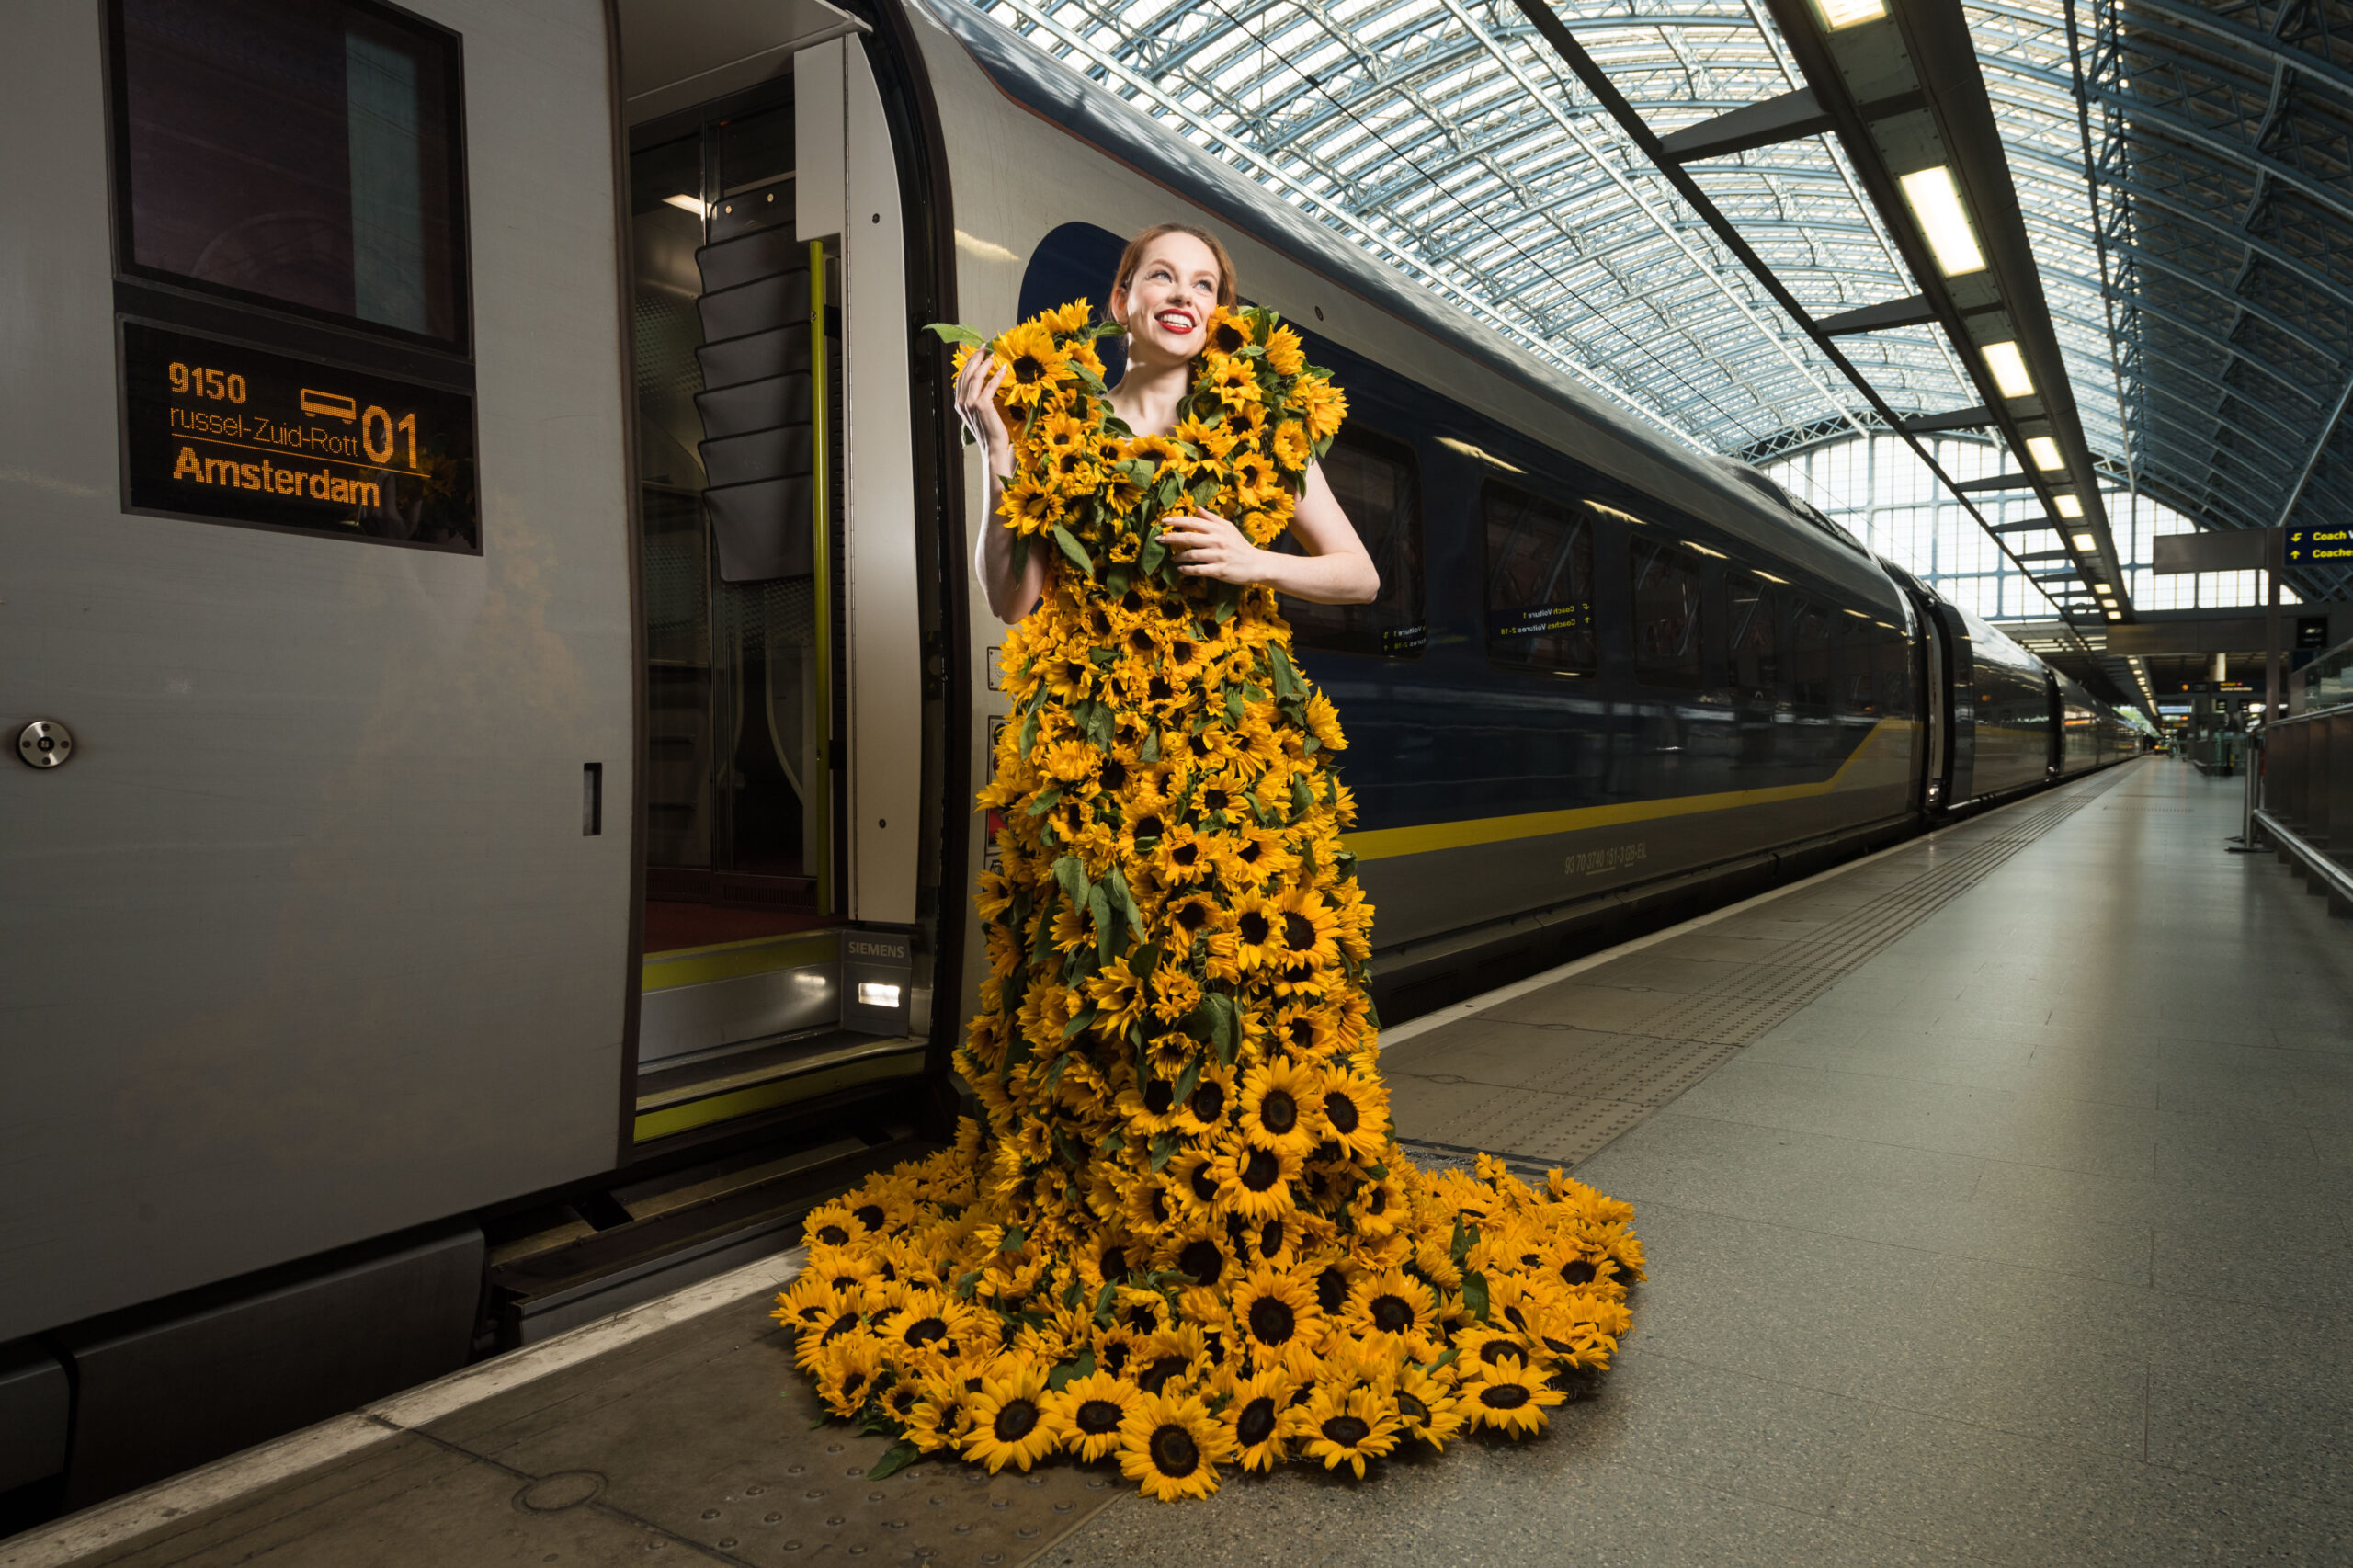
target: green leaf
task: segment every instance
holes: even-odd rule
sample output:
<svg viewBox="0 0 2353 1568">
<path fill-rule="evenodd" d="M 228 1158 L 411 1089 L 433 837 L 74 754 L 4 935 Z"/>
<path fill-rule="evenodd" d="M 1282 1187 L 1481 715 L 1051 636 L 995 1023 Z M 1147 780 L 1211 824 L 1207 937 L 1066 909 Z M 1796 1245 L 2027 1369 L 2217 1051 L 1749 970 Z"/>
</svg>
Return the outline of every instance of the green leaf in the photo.
<svg viewBox="0 0 2353 1568">
<path fill-rule="evenodd" d="M 1094 575 L 1094 564 L 1091 558 L 1078 541 L 1064 527 L 1058 523 L 1052 526 L 1051 531 L 1056 543 L 1070 561 L 1090 578 Z"/>
<path fill-rule="evenodd" d="M 946 343 L 986 347 L 988 340 L 971 328 L 953 323 L 930 323 L 924 328 L 937 335 Z"/>
<path fill-rule="evenodd" d="M 1029 758 L 1040 726 L 1040 710 L 1033 708 L 1024 719 L 1018 735 L 1017 743 L 1019 755 L 1025 760 Z"/>
<path fill-rule="evenodd" d="M 1196 1057 L 1188 1062 L 1176 1083 L 1173 1090 L 1174 1103 L 1182 1104 L 1188 1100 L 1198 1086 L 1203 1065 L 1202 1059 Z"/>
<path fill-rule="evenodd" d="M 1488 1287 L 1483 1276 L 1476 1271 L 1464 1271 L 1461 1293 L 1465 1306 L 1480 1323 L 1485 1323 L 1488 1319 L 1490 1302 Z"/>
<path fill-rule="evenodd" d="M 1161 757 L 1159 733 L 1155 726 L 1148 732 L 1139 754 L 1141 761 L 1147 764 L 1157 763 Z"/>
<path fill-rule="evenodd" d="M 1107 1279 L 1100 1288 L 1093 1315 L 1097 1324 L 1108 1326 L 1110 1321 L 1110 1309 L 1116 1290 L 1115 1283 Z"/>
<path fill-rule="evenodd" d="M 1139 551 L 1137 566 L 1147 574 L 1156 573 L 1168 555 L 1167 549 L 1161 540 L 1158 530 L 1154 529 Z"/>
<path fill-rule="evenodd" d="M 821 1428 L 833 1419 L 832 1414 L 828 1411 L 823 1412 L 811 1423 L 810 1430 L 815 1430 Z"/>
<path fill-rule="evenodd" d="M 1065 1025 L 1062 1033 L 1062 1039 L 1067 1041 L 1092 1025 L 1097 1017 L 1097 1009 L 1089 1005 Z"/>
<path fill-rule="evenodd" d="M 1101 963 L 1109 964 L 1119 935 L 1113 925 L 1108 898 L 1102 884 L 1096 884 L 1089 889 L 1087 895 L 1087 907 L 1095 925 L 1097 958 Z"/>
<path fill-rule="evenodd" d="M 903 1438 L 887 1450 L 882 1457 L 868 1469 L 865 1479 L 870 1482 L 880 1481 L 906 1468 L 922 1457 L 921 1452 L 913 1442 Z"/>
<path fill-rule="evenodd" d="M 1022 1227 L 1014 1226 L 1006 1229 L 997 1250 L 1001 1254 L 1019 1251 L 1027 1241 L 1026 1232 Z"/>
<path fill-rule="evenodd" d="M 1480 1241 L 1480 1233 L 1476 1228 L 1466 1225 L 1459 1214 L 1456 1218 L 1449 1250 L 1449 1261 L 1459 1268 L 1468 1253 Z"/>
<path fill-rule="evenodd" d="M 1034 818 L 1050 811 L 1061 801 L 1061 790 L 1059 785 L 1049 788 L 1033 800 L 1024 813 Z"/>
<path fill-rule="evenodd" d="M 1169 1131 L 1157 1134 L 1152 1142 L 1150 1152 L 1150 1168 L 1155 1172 L 1162 1170 L 1173 1156 L 1181 1140 L 1176 1132 Z"/>
<path fill-rule="evenodd" d="M 1054 880 L 1066 898 L 1074 907 L 1087 903 L 1091 886 L 1079 858 L 1073 855 L 1065 855 L 1057 858 L 1052 869 Z"/>
<path fill-rule="evenodd" d="M 1284 649 L 1278 644 L 1268 643 L 1267 649 L 1278 696 L 1297 699 L 1305 697 L 1305 688 Z"/>
</svg>

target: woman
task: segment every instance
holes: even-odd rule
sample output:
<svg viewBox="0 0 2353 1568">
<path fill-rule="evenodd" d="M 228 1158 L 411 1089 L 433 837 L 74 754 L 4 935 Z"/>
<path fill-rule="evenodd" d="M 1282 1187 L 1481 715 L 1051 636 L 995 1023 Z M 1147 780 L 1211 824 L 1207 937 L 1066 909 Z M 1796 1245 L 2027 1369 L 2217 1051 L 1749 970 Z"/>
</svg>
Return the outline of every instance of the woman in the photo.
<svg viewBox="0 0 2353 1568">
<path fill-rule="evenodd" d="M 1329 603 L 1370 601 L 1379 578 L 1319 470 L 1346 407 L 1297 335 L 1264 311 L 1236 309 L 1233 267 L 1214 237 L 1162 224 L 1128 245 L 1112 283 L 1109 323 L 1090 324 L 1085 301 L 1043 314 L 985 346 L 969 333 L 957 403 L 984 449 L 992 512 L 975 562 L 993 610 L 1008 623 L 1003 685 L 1015 704 L 982 800 L 1006 821 L 978 898 L 991 968 L 958 1066 L 985 1111 L 949 1152 L 889 1174 L 809 1216 L 810 1265 L 779 1306 L 829 1409 L 903 1435 L 898 1460 L 949 1448 L 994 1470 L 1061 1453 L 1118 1461 L 1152 1495 L 1171 1499 L 1214 1491 L 1222 1462 L 1259 1471 L 1295 1457 L 1357 1472 L 1407 1440 L 1439 1444 L 1467 1425 L 1525 1435 L 1613 1352 L 1642 1258 L 1625 1208 L 1556 1173 L 1535 1191 L 1483 1156 L 1477 1174 L 1417 1172 L 1392 1148 L 1366 978 L 1371 917 L 1340 835 L 1354 810 L 1327 757 L 1346 745 L 1334 710 L 1291 662 L 1276 592 Z M 1129 369 L 1107 390 L 1092 344 L 1111 330 L 1127 334 Z M 1307 554 L 1267 548 L 1288 528 Z"/>
</svg>

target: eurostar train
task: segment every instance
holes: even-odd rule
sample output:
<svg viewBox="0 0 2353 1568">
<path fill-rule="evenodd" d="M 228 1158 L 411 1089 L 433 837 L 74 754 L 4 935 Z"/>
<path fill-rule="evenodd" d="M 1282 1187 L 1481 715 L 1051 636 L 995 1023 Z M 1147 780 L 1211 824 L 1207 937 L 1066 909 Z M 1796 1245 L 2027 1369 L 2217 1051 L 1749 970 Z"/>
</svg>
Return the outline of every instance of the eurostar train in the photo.
<svg viewBox="0 0 2353 1568">
<path fill-rule="evenodd" d="M 10 375 L 0 381 L 0 705 L 26 764 L 5 774 L 6 1049 L 0 1052 L 0 1525 L 83 1505 L 775 1248 L 813 1197 L 943 1133 L 960 1104 L 949 1065 L 981 968 L 968 900 L 989 838 L 972 804 L 1003 716 L 993 623 L 969 579 L 983 493 L 948 408 L 939 319 L 996 329 L 1045 304 L 1105 296 L 1120 236 L 1170 217 L 1211 225 L 1232 244 L 1245 293 L 1299 324 L 1355 408 L 1327 469 L 1383 576 L 1376 604 L 1294 609 L 1300 656 L 1340 705 L 1362 825 L 1351 841 L 1379 913 L 1379 999 L 1394 1019 L 1604 939 L 2128 754 L 2134 743 L 2101 704 L 1740 466 L 1696 460 L 952 0 L 22 0 L 0 70 Z"/>
</svg>

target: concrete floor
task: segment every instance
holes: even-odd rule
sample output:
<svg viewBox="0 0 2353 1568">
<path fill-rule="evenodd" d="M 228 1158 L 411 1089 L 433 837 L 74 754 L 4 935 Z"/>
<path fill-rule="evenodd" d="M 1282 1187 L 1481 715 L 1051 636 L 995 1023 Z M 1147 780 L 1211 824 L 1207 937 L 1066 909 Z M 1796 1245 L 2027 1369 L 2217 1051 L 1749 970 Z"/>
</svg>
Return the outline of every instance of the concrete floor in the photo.
<svg viewBox="0 0 2353 1568">
<path fill-rule="evenodd" d="M 2244 786 L 2156 758 L 2134 764 L 2078 809 L 1580 1167 L 1578 1175 L 1637 1205 L 1653 1278 L 1637 1295 L 1636 1329 L 1598 1401 L 1565 1409 L 1549 1439 L 1518 1448 L 1469 1445 L 1354 1484 L 1295 1471 L 1177 1511 L 1122 1497 L 1040 1558 L 1048 1565 L 1261 1563 L 2127 1564 L 2353 1562 L 2353 932 L 2272 858 L 2226 855 Z M 1923 845 L 1706 928 L 1716 941 L 1852 904 L 1855 884 L 1900 877 Z"/>
<path fill-rule="evenodd" d="M 824 1558 L 992 1565 L 1735 1564 L 2353 1563 L 2353 932 L 2272 858 L 2226 855 L 2241 786 L 2153 759 L 2050 793 L 1404 1038 L 1384 1054 L 1404 1135 L 1432 1142 L 1506 1130 L 1540 1157 L 1631 1120 L 1578 1174 L 1636 1204 L 1653 1275 L 1635 1299 L 1637 1328 L 1598 1399 L 1562 1409 L 1548 1437 L 1390 1461 L 1362 1484 L 1296 1469 L 1176 1508 L 1145 1502 L 1101 1470 L 1055 1466 L 1026 1479 L 927 1462 L 880 1484 L 860 1480 L 884 1440 L 808 1427 L 812 1403 L 752 1279 L 663 1310 L 670 1325 L 609 1351 L 578 1348 L 556 1369 L 485 1363 L 481 1394 L 426 1389 L 314 1433 L 245 1484 L 229 1472 L 0 1546 L 0 1566 L 370 1568 L 688 1561 L 773 1566 Z M 1645 1085 L 1623 1064 L 1688 1047 L 1689 1072 Z M 1577 1085 L 1607 1085 L 1629 1109 L 1597 1119 Z"/>
</svg>

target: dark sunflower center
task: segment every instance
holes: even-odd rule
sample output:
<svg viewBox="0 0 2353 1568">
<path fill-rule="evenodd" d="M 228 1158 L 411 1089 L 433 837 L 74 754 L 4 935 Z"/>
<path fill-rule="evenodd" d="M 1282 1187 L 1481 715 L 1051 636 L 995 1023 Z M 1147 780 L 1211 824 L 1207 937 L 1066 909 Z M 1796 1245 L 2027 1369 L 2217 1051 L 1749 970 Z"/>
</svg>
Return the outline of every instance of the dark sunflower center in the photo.
<svg viewBox="0 0 2353 1568">
<path fill-rule="evenodd" d="M 1190 642 L 1180 640 L 1172 643 L 1168 651 L 1171 658 L 1174 662 L 1180 665 L 1188 664 L 1195 655 L 1196 648 Z"/>
<path fill-rule="evenodd" d="M 1187 931 L 1188 935 L 1199 931 L 1209 920 L 1210 911 L 1208 906 L 1196 901 L 1179 906 L 1176 913 L 1176 923 Z"/>
<path fill-rule="evenodd" d="M 1122 597 L 1120 602 L 1123 608 L 1130 613 L 1139 613 L 1143 608 L 1145 601 L 1141 594 L 1133 589 L 1130 589 Z"/>
<path fill-rule="evenodd" d="M 1217 1197 L 1217 1186 L 1205 1164 L 1195 1166 L 1190 1175 L 1190 1185 L 1197 1197 L 1205 1204 L 1213 1203 Z"/>
<path fill-rule="evenodd" d="M 862 1371 L 853 1371 L 844 1379 L 842 1389 L 845 1401 L 854 1398 L 859 1389 L 863 1387 L 866 1381 L 866 1374 Z"/>
<path fill-rule="evenodd" d="M 1215 346 L 1220 353 L 1230 355 L 1237 353 L 1245 344 L 1242 334 L 1238 328 L 1229 324 L 1220 325 L 1217 330 Z"/>
<path fill-rule="evenodd" d="M 819 1230 L 818 1238 L 822 1243 L 831 1245 L 840 1245 L 846 1244 L 848 1239 L 848 1233 L 846 1229 L 838 1225 L 827 1224 Z"/>
<path fill-rule="evenodd" d="M 1148 699 L 1156 701 L 1165 701 L 1174 696 L 1174 686 L 1165 677 L 1154 676 L 1148 681 L 1147 693 Z"/>
<path fill-rule="evenodd" d="M 1370 1306 L 1370 1316 L 1375 1327 L 1384 1332 L 1398 1333 L 1411 1327 L 1415 1320 L 1415 1314 L 1409 1301 L 1394 1294 L 1383 1294 L 1373 1299 Z"/>
<path fill-rule="evenodd" d="M 1489 1365 L 1496 1365 L 1506 1359 L 1524 1365 L 1527 1358 L 1525 1348 L 1512 1340 L 1493 1339 L 1481 1346 L 1480 1356 L 1483 1362 Z"/>
<path fill-rule="evenodd" d="M 1105 790 L 1115 791 L 1124 789 L 1127 779 L 1127 771 L 1124 764 L 1114 758 L 1108 758 L 1102 763 L 1098 772 L 1099 781 Z"/>
<path fill-rule="evenodd" d="M 1343 1092 L 1333 1092 L 1326 1095 L 1324 1105 L 1324 1115 L 1335 1131 L 1344 1135 L 1353 1133 L 1360 1124 L 1361 1115 L 1352 1098 Z"/>
<path fill-rule="evenodd" d="M 1151 1200 L 1151 1209 L 1155 1221 L 1165 1223 L 1170 1216 L 1165 1189 L 1155 1187 L 1153 1191 Z"/>
<path fill-rule="evenodd" d="M 858 1326 L 860 1320 L 857 1312 L 847 1312 L 837 1317 L 821 1337 L 821 1344 L 829 1344 L 842 1335 Z"/>
<path fill-rule="evenodd" d="M 1272 1187 L 1280 1176 L 1280 1163 L 1273 1153 L 1263 1149 L 1254 1148 L 1241 1173 L 1242 1184 L 1254 1192 L 1265 1192 Z"/>
<path fill-rule="evenodd" d="M 1033 384 L 1043 378 L 1045 371 L 1044 364 L 1033 355 L 1026 353 L 1016 358 L 1011 366 L 1014 377 L 1017 383 L 1024 385 Z"/>
<path fill-rule="evenodd" d="M 1305 1051 L 1313 1048 L 1316 1038 L 1316 1029 L 1313 1019 L 1303 1016 L 1295 1016 L 1287 1022 L 1286 1030 L 1288 1040 L 1296 1049 Z"/>
<path fill-rule="evenodd" d="M 1346 1300 L 1347 1290 L 1347 1280 L 1344 1273 L 1336 1267 L 1327 1267 L 1318 1276 L 1317 1288 L 1319 1305 L 1326 1312 L 1336 1312 Z"/>
<path fill-rule="evenodd" d="M 906 1328 L 903 1335 L 904 1342 L 909 1346 L 918 1347 L 932 1341 L 945 1338 L 946 1325 L 943 1319 L 934 1316 L 917 1320 Z"/>
<path fill-rule="evenodd" d="M 1264 1345 L 1279 1346 L 1289 1342 L 1296 1329 L 1295 1312 L 1288 1304 L 1272 1296 L 1262 1296 L 1251 1304 L 1247 1316 L 1252 1336 Z"/>
<path fill-rule="evenodd" d="M 1199 858 L 1199 851 L 1197 846 L 1190 844 L 1183 844 L 1171 850 L 1171 860 L 1179 867 L 1189 868 L 1197 864 Z"/>
<path fill-rule="evenodd" d="M 1263 1257 L 1271 1258 L 1282 1250 L 1285 1233 L 1282 1221 L 1270 1221 L 1262 1228 L 1259 1238 L 1259 1248 Z"/>
<path fill-rule="evenodd" d="M 1129 1271 L 1123 1247 L 1114 1246 L 1105 1250 L 1101 1256 L 1101 1273 L 1106 1279 L 1114 1280 L 1123 1278 Z"/>
<path fill-rule="evenodd" d="M 1147 1087 L 1143 1096 L 1143 1104 L 1150 1113 L 1156 1116 L 1165 1113 L 1174 1102 L 1174 1087 L 1164 1081 L 1154 1080 Z"/>
<path fill-rule="evenodd" d="M 1236 1436 L 1245 1447 L 1255 1447 L 1267 1441 L 1275 1430 L 1279 1416 L 1274 1400 L 1269 1396 L 1261 1396 L 1245 1406 L 1236 1421 Z"/>
<path fill-rule="evenodd" d="M 1285 1089 L 1270 1089 L 1262 1098 L 1259 1113 L 1260 1123 L 1269 1131 L 1279 1136 L 1291 1131 L 1298 1121 L 1298 1108 L 1294 1097 Z"/>
<path fill-rule="evenodd" d="M 1139 655 L 1149 656 L 1154 652 L 1154 644 L 1150 633 L 1140 627 L 1131 631 L 1127 642 L 1131 650 Z"/>
<path fill-rule="evenodd" d="M 1224 1091 L 1222 1085 L 1212 1081 L 1201 1084 L 1195 1091 L 1188 1102 L 1193 1117 L 1205 1123 L 1215 1123 L 1224 1109 Z"/>
<path fill-rule="evenodd" d="M 1181 1426 L 1168 1424 L 1156 1428 L 1148 1441 L 1148 1452 L 1156 1471 L 1171 1479 L 1181 1479 L 1191 1475 L 1199 1468 L 1200 1460 L 1199 1447 L 1192 1436 Z"/>
<path fill-rule="evenodd" d="M 1204 1238 L 1188 1244 L 1179 1254 L 1178 1264 L 1181 1270 L 1194 1278 L 1202 1287 L 1214 1286 L 1222 1275 L 1224 1260 L 1222 1252 L 1212 1240 Z"/>
<path fill-rule="evenodd" d="M 1140 839 L 1159 837 L 1165 832 L 1163 819 L 1155 813 L 1147 813 L 1137 820 L 1134 825 L 1134 836 Z"/>
<path fill-rule="evenodd" d="M 1081 1403 L 1074 1417 L 1074 1423 L 1082 1434 L 1092 1437 L 1106 1435 L 1117 1429 L 1124 1415 L 1123 1408 L 1112 1401 L 1088 1400 Z"/>
<path fill-rule="evenodd" d="M 1369 1424 L 1359 1417 L 1348 1414 L 1326 1419 L 1321 1426 L 1322 1434 L 1332 1442 L 1344 1448 L 1353 1448 L 1370 1437 L 1371 1429 Z"/>
<path fill-rule="evenodd" d="M 1401 1391 L 1396 1395 L 1397 1403 L 1401 1413 L 1415 1423 L 1427 1423 L 1430 1414 L 1428 1407 L 1415 1396 Z"/>
<path fill-rule="evenodd" d="M 1027 1398 L 1017 1398 L 1000 1407 L 991 1428 L 997 1440 L 1005 1442 L 1017 1442 L 1029 1436 L 1039 1424 L 1040 1413 L 1036 1404 Z"/>
<path fill-rule="evenodd" d="M 1287 947 L 1294 952 L 1304 952 L 1313 949 L 1317 941 L 1313 924 L 1297 913 L 1287 912 L 1283 916 L 1284 937 Z"/>
<path fill-rule="evenodd" d="M 1580 1285 L 1592 1282 L 1597 1276 L 1597 1268 L 1594 1263 L 1579 1258 L 1565 1262 L 1559 1270 L 1560 1276 L 1564 1282 L 1573 1285 Z"/>
<path fill-rule="evenodd" d="M 1253 945 L 1264 944 L 1271 932 L 1270 923 L 1263 914 L 1253 911 L 1242 915 L 1237 922 L 1238 929 L 1243 940 Z"/>
<path fill-rule="evenodd" d="M 1115 1341 L 1103 1346 L 1102 1362 L 1105 1369 L 1114 1375 L 1119 1374 L 1128 1363 L 1131 1354 L 1131 1347 L 1125 1344 Z"/>
<path fill-rule="evenodd" d="M 910 1413 L 917 1401 L 918 1392 L 913 1385 L 900 1384 L 886 1396 L 886 1402 L 892 1409 L 903 1416 Z"/>
<path fill-rule="evenodd" d="M 1158 1358 L 1137 1378 L 1138 1384 L 1145 1392 L 1157 1396 L 1170 1380 L 1184 1370 L 1188 1364 L 1187 1358 L 1179 1355 L 1171 1355 Z"/>
<path fill-rule="evenodd" d="M 1127 1322 L 1131 1327 L 1149 1334 L 1158 1326 L 1157 1312 L 1150 1304 L 1139 1303 L 1130 1309 L 1127 1314 Z"/>
<path fill-rule="evenodd" d="M 870 1232 L 880 1231 L 883 1226 L 885 1219 L 884 1210 L 879 1205 L 868 1203 L 854 1211 L 855 1218 Z"/>
<path fill-rule="evenodd" d="M 1203 790 L 1201 799 L 1203 809 L 1213 812 L 1227 811 L 1231 804 L 1232 797 L 1226 790 L 1216 787 Z"/>
<path fill-rule="evenodd" d="M 1479 1396 L 1482 1403 L 1488 1408 L 1503 1410 L 1516 1409 L 1525 1405 L 1530 1398 L 1529 1391 L 1518 1384 L 1501 1384 L 1483 1388 Z"/>
</svg>

